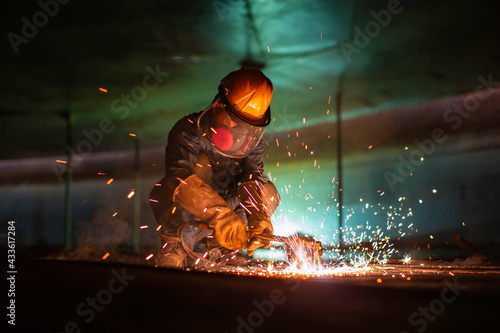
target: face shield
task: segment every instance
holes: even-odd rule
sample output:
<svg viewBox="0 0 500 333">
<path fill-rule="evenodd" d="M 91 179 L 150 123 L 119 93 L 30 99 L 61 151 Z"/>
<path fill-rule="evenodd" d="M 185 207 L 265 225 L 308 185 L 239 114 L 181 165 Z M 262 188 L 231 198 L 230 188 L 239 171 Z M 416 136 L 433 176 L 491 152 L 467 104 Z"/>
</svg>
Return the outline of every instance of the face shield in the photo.
<svg viewBox="0 0 500 333">
<path fill-rule="evenodd" d="M 263 125 L 253 125 L 241 119 L 226 105 L 220 99 L 216 99 L 200 116 L 197 124 L 205 137 L 217 152 L 225 156 L 233 158 L 243 158 L 247 156 L 254 150 L 264 134 L 265 128 L 270 122 L 269 110 L 266 114 L 266 120 Z"/>
</svg>

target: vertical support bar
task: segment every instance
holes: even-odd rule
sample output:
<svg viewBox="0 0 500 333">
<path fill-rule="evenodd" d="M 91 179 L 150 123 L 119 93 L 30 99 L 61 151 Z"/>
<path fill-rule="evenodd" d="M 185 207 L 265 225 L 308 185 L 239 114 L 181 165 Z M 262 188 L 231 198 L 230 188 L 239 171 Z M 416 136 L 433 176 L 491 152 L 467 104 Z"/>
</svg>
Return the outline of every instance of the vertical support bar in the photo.
<svg viewBox="0 0 500 333">
<path fill-rule="evenodd" d="M 71 193 L 72 183 L 72 128 L 71 112 L 69 108 L 65 113 L 66 127 L 66 162 L 65 193 L 64 211 L 65 225 L 65 248 L 69 250 L 72 246 L 72 197 Z"/>
<path fill-rule="evenodd" d="M 140 190 L 140 142 L 138 137 L 135 137 L 134 144 L 134 189 L 135 193 L 134 196 L 134 212 L 133 233 L 133 237 L 134 251 L 139 254 L 140 240 L 140 198 L 141 200 Z"/>
<path fill-rule="evenodd" d="M 337 119 L 336 124 L 336 130 L 337 134 L 336 138 L 337 146 L 337 170 L 339 187 L 338 198 L 338 212 L 339 220 L 338 218 L 339 227 L 338 231 L 339 235 L 339 248 L 343 248 L 343 203 L 342 186 L 343 182 L 342 169 L 342 131 L 341 108 L 342 89 L 343 73 L 340 79 L 338 91 L 336 95 L 336 115 Z"/>
<path fill-rule="evenodd" d="M 349 60 L 340 74 L 338 84 L 338 88 L 336 96 L 336 114 L 337 120 L 336 124 L 337 134 L 337 159 L 338 163 L 337 167 L 337 171 L 339 179 L 339 192 L 338 197 L 339 211 L 338 209 L 339 223 L 339 248 L 345 250 L 343 235 L 344 222 L 343 205 L 343 182 L 342 169 L 343 165 L 342 156 L 342 121 L 341 112 L 342 98 L 344 87 L 344 81 L 350 61 Z M 353 41 L 353 33 L 355 25 L 357 10 L 357 0 L 352 0 L 352 12 L 349 33 L 347 40 Z"/>
</svg>

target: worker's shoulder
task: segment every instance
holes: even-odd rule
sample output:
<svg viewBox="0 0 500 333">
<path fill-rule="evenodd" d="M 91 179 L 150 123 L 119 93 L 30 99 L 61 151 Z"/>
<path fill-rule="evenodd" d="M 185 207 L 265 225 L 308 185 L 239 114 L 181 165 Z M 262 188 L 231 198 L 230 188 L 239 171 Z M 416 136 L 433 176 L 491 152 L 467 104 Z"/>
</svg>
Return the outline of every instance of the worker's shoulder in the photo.
<svg viewBox="0 0 500 333">
<path fill-rule="evenodd" d="M 197 113 L 192 113 L 188 115 L 183 117 L 177 121 L 171 129 L 169 133 L 169 138 L 173 139 L 183 137 L 196 137 L 202 135 L 197 125 L 197 121 L 199 116 L 201 112 Z"/>
<path fill-rule="evenodd" d="M 172 129 L 185 129 L 189 128 L 196 129 L 198 128 L 197 124 L 198 118 L 201 113 L 202 112 L 198 112 L 196 113 L 192 113 L 183 117 L 177 121 L 174 125 Z"/>
</svg>

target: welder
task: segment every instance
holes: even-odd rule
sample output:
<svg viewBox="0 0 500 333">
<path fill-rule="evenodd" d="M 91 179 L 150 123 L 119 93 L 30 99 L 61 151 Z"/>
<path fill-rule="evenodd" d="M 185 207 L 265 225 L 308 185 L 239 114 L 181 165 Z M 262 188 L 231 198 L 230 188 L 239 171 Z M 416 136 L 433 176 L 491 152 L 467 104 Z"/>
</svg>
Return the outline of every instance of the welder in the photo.
<svg viewBox="0 0 500 333">
<path fill-rule="evenodd" d="M 258 247 L 269 247 L 269 243 L 256 236 L 263 234 L 273 235 L 271 216 L 279 203 L 279 195 L 275 187 L 264 174 L 263 162 L 264 144 L 262 139 L 266 127 L 271 121 L 270 104 L 274 90 L 271 81 L 259 69 L 245 67 L 230 73 L 221 80 L 217 94 L 210 106 L 203 111 L 185 116 L 174 125 L 169 134 L 165 157 L 165 176 L 155 185 L 150 194 L 150 203 L 157 221 L 160 225 L 161 247 L 157 262 L 159 266 L 182 268 L 193 266 L 194 259 L 187 253 L 206 253 L 218 248 L 222 256 L 229 254 L 232 259 L 241 258 L 242 249 L 247 249 L 247 256 L 252 256 Z M 194 224 L 185 225 L 197 220 L 209 226 L 206 230 Z M 231 263 L 242 263 L 240 259 Z"/>
</svg>

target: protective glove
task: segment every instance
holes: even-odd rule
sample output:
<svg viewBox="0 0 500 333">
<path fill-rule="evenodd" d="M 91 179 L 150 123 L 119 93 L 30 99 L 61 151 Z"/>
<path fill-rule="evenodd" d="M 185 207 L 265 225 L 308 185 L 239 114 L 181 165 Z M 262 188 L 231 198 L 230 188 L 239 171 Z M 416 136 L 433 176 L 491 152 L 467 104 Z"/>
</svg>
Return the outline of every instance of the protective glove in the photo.
<svg viewBox="0 0 500 333">
<path fill-rule="evenodd" d="M 267 249 L 271 246 L 271 241 L 260 238 L 259 235 L 273 235 L 273 233 L 269 230 L 271 229 L 265 229 L 264 232 L 251 238 L 247 251 L 247 255 L 252 256 L 254 255 L 256 249 L 263 247 Z"/>
<path fill-rule="evenodd" d="M 273 234 L 273 227 L 270 218 L 279 203 L 279 197 L 274 189 L 275 195 L 270 196 L 265 186 L 256 181 L 248 181 L 241 184 L 238 188 L 238 193 L 240 197 L 240 201 L 245 208 L 248 222 L 250 241 L 248 249 L 248 255 L 253 255 L 255 250 L 260 247 L 269 248 L 272 242 L 265 240 L 255 236 L 265 233 L 271 235 Z M 271 183 L 267 183 L 270 185 L 274 187 Z"/>
<path fill-rule="evenodd" d="M 173 201 L 206 223 L 210 228 L 214 230 L 214 238 L 220 245 L 230 250 L 235 248 L 242 249 L 246 248 L 248 244 L 246 225 L 241 219 L 211 187 L 196 175 L 192 175 L 180 182 L 174 192 Z"/>
</svg>

